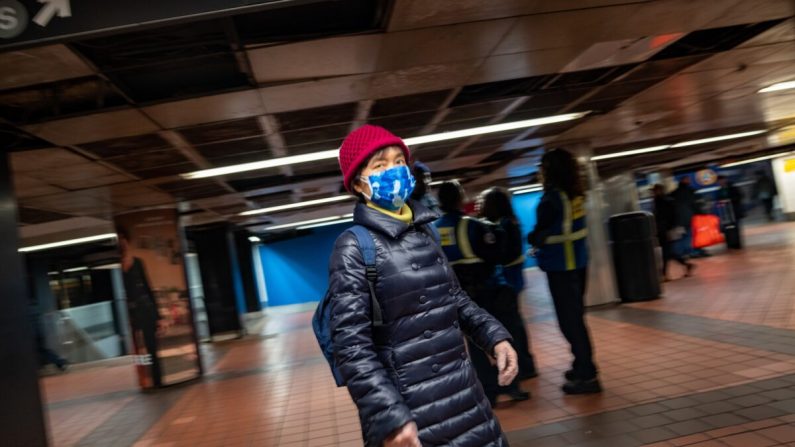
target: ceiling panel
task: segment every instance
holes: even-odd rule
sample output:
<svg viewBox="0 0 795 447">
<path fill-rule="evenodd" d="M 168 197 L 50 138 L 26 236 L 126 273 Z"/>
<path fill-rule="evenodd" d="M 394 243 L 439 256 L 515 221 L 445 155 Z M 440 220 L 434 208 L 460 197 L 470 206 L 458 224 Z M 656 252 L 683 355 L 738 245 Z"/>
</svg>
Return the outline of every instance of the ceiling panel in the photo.
<svg viewBox="0 0 795 447">
<path fill-rule="evenodd" d="M 58 145 L 65 145 L 80 144 L 123 137 L 153 133 L 159 128 L 140 111 L 132 109 L 119 110 L 51 121 L 31 125 L 23 126 L 24 129 L 34 135 Z"/>
<path fill-rule="evenodd" d="M 73 48 L 95 64 L 129 97 L 139 103 L 221 92 L 245 87 L 249 85 L 246 77 L 240 70 L 236 59 L 231 49 L 223 22 L 219 20 L 203 20 L 142 31 L 135 29 L 129 32 L 76 41 L 71 44 Z"/>
<path fill-rule="evenodd" d="M 194 163 L 181 163 L 177 164 L 160 166 L 154 165 L 149 165 L 150 167 L 146 169 L 137 170 L 133 172 L 134 175 L 143 179 L 152 179 L 162 177 L 172 176 L 195 171 L 199 169 Z"/>
<path fill-rule="evenodd" d="M 329 125 L 341 123 L 348 123 L 354 120 L 357 109 L 357 103 L 346 103 L 335 105 L 301 110 L 276 114 L 279 123 L 279 127 L 282 132 L 287 132 L 295 130 Z"/>
<path fill-rule="evenodd" d="M 43 210 L 21 206 L 18 209 L 18 218 L 20 222 L 31 225 L 51 222 L 66 219 L 71 217 L 71 215 Z"/>
<path fill-rule="evenodd" d="M 161 151 L 172 146 L 157 133 L 149 134 L 108 140 L 91 143 L 82 144 L 81 147 L 96 155 L 101 158 L 105 158 L 136 155 L 148 152 L 157 151 Z"/>
<path fill-rule="evenodd" d="M 190 126 L 207 123 L 257 116 L 266 113 L 258 90 L 243 90 L 238 91 L 199 97 L 184 100 L 167 102 L 142 108 L 143 112 L 164 128 L 174 128 Z"/>
<path fill-rule="evenodd" d="M 195 146 L 195 150 L 210 161 L 215 161 L 219 159 L 247 154 L 258 154 L 260 159 L 264 159 L 271 158 L 273 155 L 266 142 L 264 136 L 256 136 L 252 138 L 243 138 L 234 140 Z"/>
<path fill-rule="evenodd" d="M 484 2 L 480 0 L 436 0 L 431 2 L 424 0 L 397 0 L 392 15 L 389 25 L 389 30 L 396 30 L 437 26 L 459 23 L 511 17 L 523 15 L 545 13 L 575 9 L 593 8 L 626 2 L 621 0 L 557 0 L 553 2 L 541 0 L 504 0 L 497 2 Z"/>
<path fill-rule="evenodd" d="M 370 118 L 377 118 L 386 116 L 403 114 L 434 110 L 439 109 L 450 94 L 451 90 L 441 90 L 415 94 L 408 94 L 400 96 L 388 98 L 383 98 L 375 101 L 370 111 Z"/>
<path fill-rule="evenodd" d="M 437 28 L 423 29 L 391 33 L 384 35 L 378 59 L 377 71 L 381 71 L 434 64 L 440 64 L 484 58 L 491 52 L 514 23 L 513 18 L 503 20 L 483 21 L 446 26 L 442 31 Z"/>
<path fill-rule="evenodd" d="M 133 173 L 158 167 L 187 163 L 188 159 L 178 151 L 169 149 L 138 154 L 132 154 L 124 156 L 110 158 L 106 160 L 126 171 Z"/>
<path fill-rule="evenodd" d="M 27 86 L 92 75 L 94 71 L 66 46 L 58 44 L 2 53 L 0 53 L 0 67 L 14 67 L 14 70 L 4 70 L 0 80 L 0 90 Z"/>
<path fill-rule="evenodd" d="M 367 120 L 369 124 L 381 126 L 402 137 L 407 137 L 416 135 L 418 131 L 427 125 L 436 114 L 436 111 L 429 111 L 396 115 L 392 115 L 379 118 L 371 118 Z"/>
<path fill-rule="evenodd" d="M 247 138 L 262 135 L 263 131 L 259 124 L 258 118 L 254 117 L 235 120 L 225 121 L 185 128 L 179 129 L 179 131 L 191 144 L 198 145 L 222 141 Z"/>
<path fill-rule="evenodd" d="M 73 166 L 78 166 L 82 167 L 92 164 L 91 161 L 82 156 L 63 148 L 49 148 L 11 153 L 11 165 L 15 173 L 35 173 L 41 170 L 61 169 Z"/>
<path fill-rule="evenodd" d="M 287 132 L 283 132 L 282 135 L 289 149 L 291 149 L 295 146 L 304 145 L 310 143 L 334 142 L 331 147 L 338 147 L 339 144 L 349 132 L 350 128 L 350 122 L 343 124 L 339 124 Z"/>
<path fill-rule="evenodd" d="M 388 2 L 383 0 L 336 0 L 329 2 L 293 2 L 276 9 L 270 8 L 264 11 L 235 16 L 234 23 L 241 39 L 245 44 L 277 43 L 310 39 L 339 34 L 359 33 L 383 29 L 385 19 L 389 12 Z"/>
<path fill-rule="evenodd" d="M 14 183 L 14 192 L 16 197 L 20 199 L 64 192 L 62 188 L 55 187 L 41 180 L 17 172 L 16 171 L 13 177 Z"/>
<path fill-rule="evenodd" d="M 267 112 L 274 113 L 319 107 L 368 99 L 372 76 L 373 75 L 359 75 L 343 76 L 260 88 L 260 93 Z"/>
<path fill-rule="evenodd" d="M 332 38 L 252 49 L 247 51 L 257 83 L 263 83 L 371 73 L 375 70 L 384 35 L 373 34 Z"/>
<path fill-rule="evenodd" d="M 69 116 L 94 112 L 127 105 L 126 99 L 111 86 L 109 82 L 98 76 L 92 76 L 58 81 L 44 86 L 37 85 L 10 90 L 0 92 L 0 116 L 10 122 L 20 125 L 24 125 Z"/>
</svg>

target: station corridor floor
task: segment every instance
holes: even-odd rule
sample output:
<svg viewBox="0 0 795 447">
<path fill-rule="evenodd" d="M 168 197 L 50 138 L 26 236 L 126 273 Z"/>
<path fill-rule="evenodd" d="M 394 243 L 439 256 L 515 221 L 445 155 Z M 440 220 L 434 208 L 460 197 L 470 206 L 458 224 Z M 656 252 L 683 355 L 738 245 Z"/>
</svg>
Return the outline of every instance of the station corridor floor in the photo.
<svg viewBox="0 0 795 447">
<path fill-rule="evenodd" d="M 587 314 L 605 391 L 599 396 L 564 396 L 559 388 L 571 357 L 557 326 L 542 273 L 531 271 L 523 308 L 541 376 L 521 384 L 534 395 L 528 402 L 498 404 L 496 413 L 513 446 L 551 447 L 566 446 L 630 447 L 635 446 L 729 446 L 740 447 L 795 446 L 795 224 L 789 222 L 746 228 L 746 249 L 732 253 L 718 248 L 712 257 L 699 260 L 694 277 L 665 283 L 665 296 L 659 300 L 593 309 Z M 74 368 L 71 372 L 41 378 L 53 446 L 357 446 L 362 444 L 356 410 L 344 388 L 336 389 L 310 329 L 311 310 L 270 313 L 261 333 L 239 340 L 203 346 L 207 375 L 199 382 L 146 395 L 137 391 L 132 364 L 125 359 Z"/>
</svg>

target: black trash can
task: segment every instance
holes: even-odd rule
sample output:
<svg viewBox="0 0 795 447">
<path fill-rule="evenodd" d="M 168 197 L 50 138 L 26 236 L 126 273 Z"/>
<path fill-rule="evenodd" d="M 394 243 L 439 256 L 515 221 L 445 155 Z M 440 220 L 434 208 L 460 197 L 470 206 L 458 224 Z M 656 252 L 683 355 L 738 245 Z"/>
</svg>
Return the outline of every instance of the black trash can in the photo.
<svg viewBox="0 0 795 447">
<path fill-rule="evenodd" d="M 720 200 L 716 202 L 716 211 L 719 217 L 721 225 L 721 229 L 725 236 L 727 247 L 731 249 L 742 249 L 743 245 L 740 221 L 737 216 L 730 200 Z"/>
<path fill-rule="evenodd" d="M 653 215 L 646 212 L 632 212 L 611 216 L 609 220 L 609 230 L 617 284 L 620 299 L 624 302 L 646 301 L 658 298 L 661 294 L 660 275 L 656 260 L 656 247 L 657 241 L 655 224 Z"/>
</svg>

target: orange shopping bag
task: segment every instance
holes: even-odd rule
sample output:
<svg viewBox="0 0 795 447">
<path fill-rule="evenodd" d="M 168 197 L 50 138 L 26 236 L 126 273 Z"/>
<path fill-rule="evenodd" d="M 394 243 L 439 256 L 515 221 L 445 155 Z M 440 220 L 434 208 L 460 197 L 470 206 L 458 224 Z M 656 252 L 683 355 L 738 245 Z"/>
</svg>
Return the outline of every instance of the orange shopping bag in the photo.
<svg viewBox="0 0 795 447">
<path fill-rule="evenodd" d="M 695 215 L 692 220 L 692 227 L 693 239 L 692 244 L 695 249 L 716 245 L 725 242 L 724 236 L 720 230 L 720 221 L 718 216 L 704 214 L 702 215 Z"/>
</svg>

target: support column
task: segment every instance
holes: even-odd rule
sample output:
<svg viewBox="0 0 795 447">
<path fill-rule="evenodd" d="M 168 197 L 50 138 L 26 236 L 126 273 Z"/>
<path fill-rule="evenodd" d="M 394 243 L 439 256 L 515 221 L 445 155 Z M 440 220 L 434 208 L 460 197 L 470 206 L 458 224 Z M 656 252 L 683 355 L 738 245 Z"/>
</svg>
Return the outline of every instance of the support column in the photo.
<svg viewBox="0 0 795 447">
<path fill-rule="evenodd" d="M 0 439 L 4 445 L 33 446 L 47 446 L 47 436 L 38 376 L 38 363 L 32 324 L 29 314 L 27 289 L 21 257 L 18 251 L 17 211 L 9 163 L 9 155 L 3 151 L 0 155 L 0 266 L 0 288 L 3 298 L 0 319 L 0 394 L 3 398 L 0 407 Z"/>
<path fill-rule="evenodd" d="M 588 238 L 589 258 L 588 284 L 586 298 L 586 306 L 591 306 L 616 302 L 618 298 L 615 282 L 614 264 L 610 253 L 609 238 L 607 231 L 607 220 L 610 216 L 609 207 L 604 183 L 600 181 L 595 162 L 590 161 L 590 156 L 581 156 L 580 161 L 584 167 L 587 183 L 587 200 Z"/>
<path fill-rule="evenodd" d="M 795 221 L 795 156 L 773 159 L 772 164 L 773 171 L 778 192 L 778 196 L 783 216 L 788 220 Z"/>
</svg>

